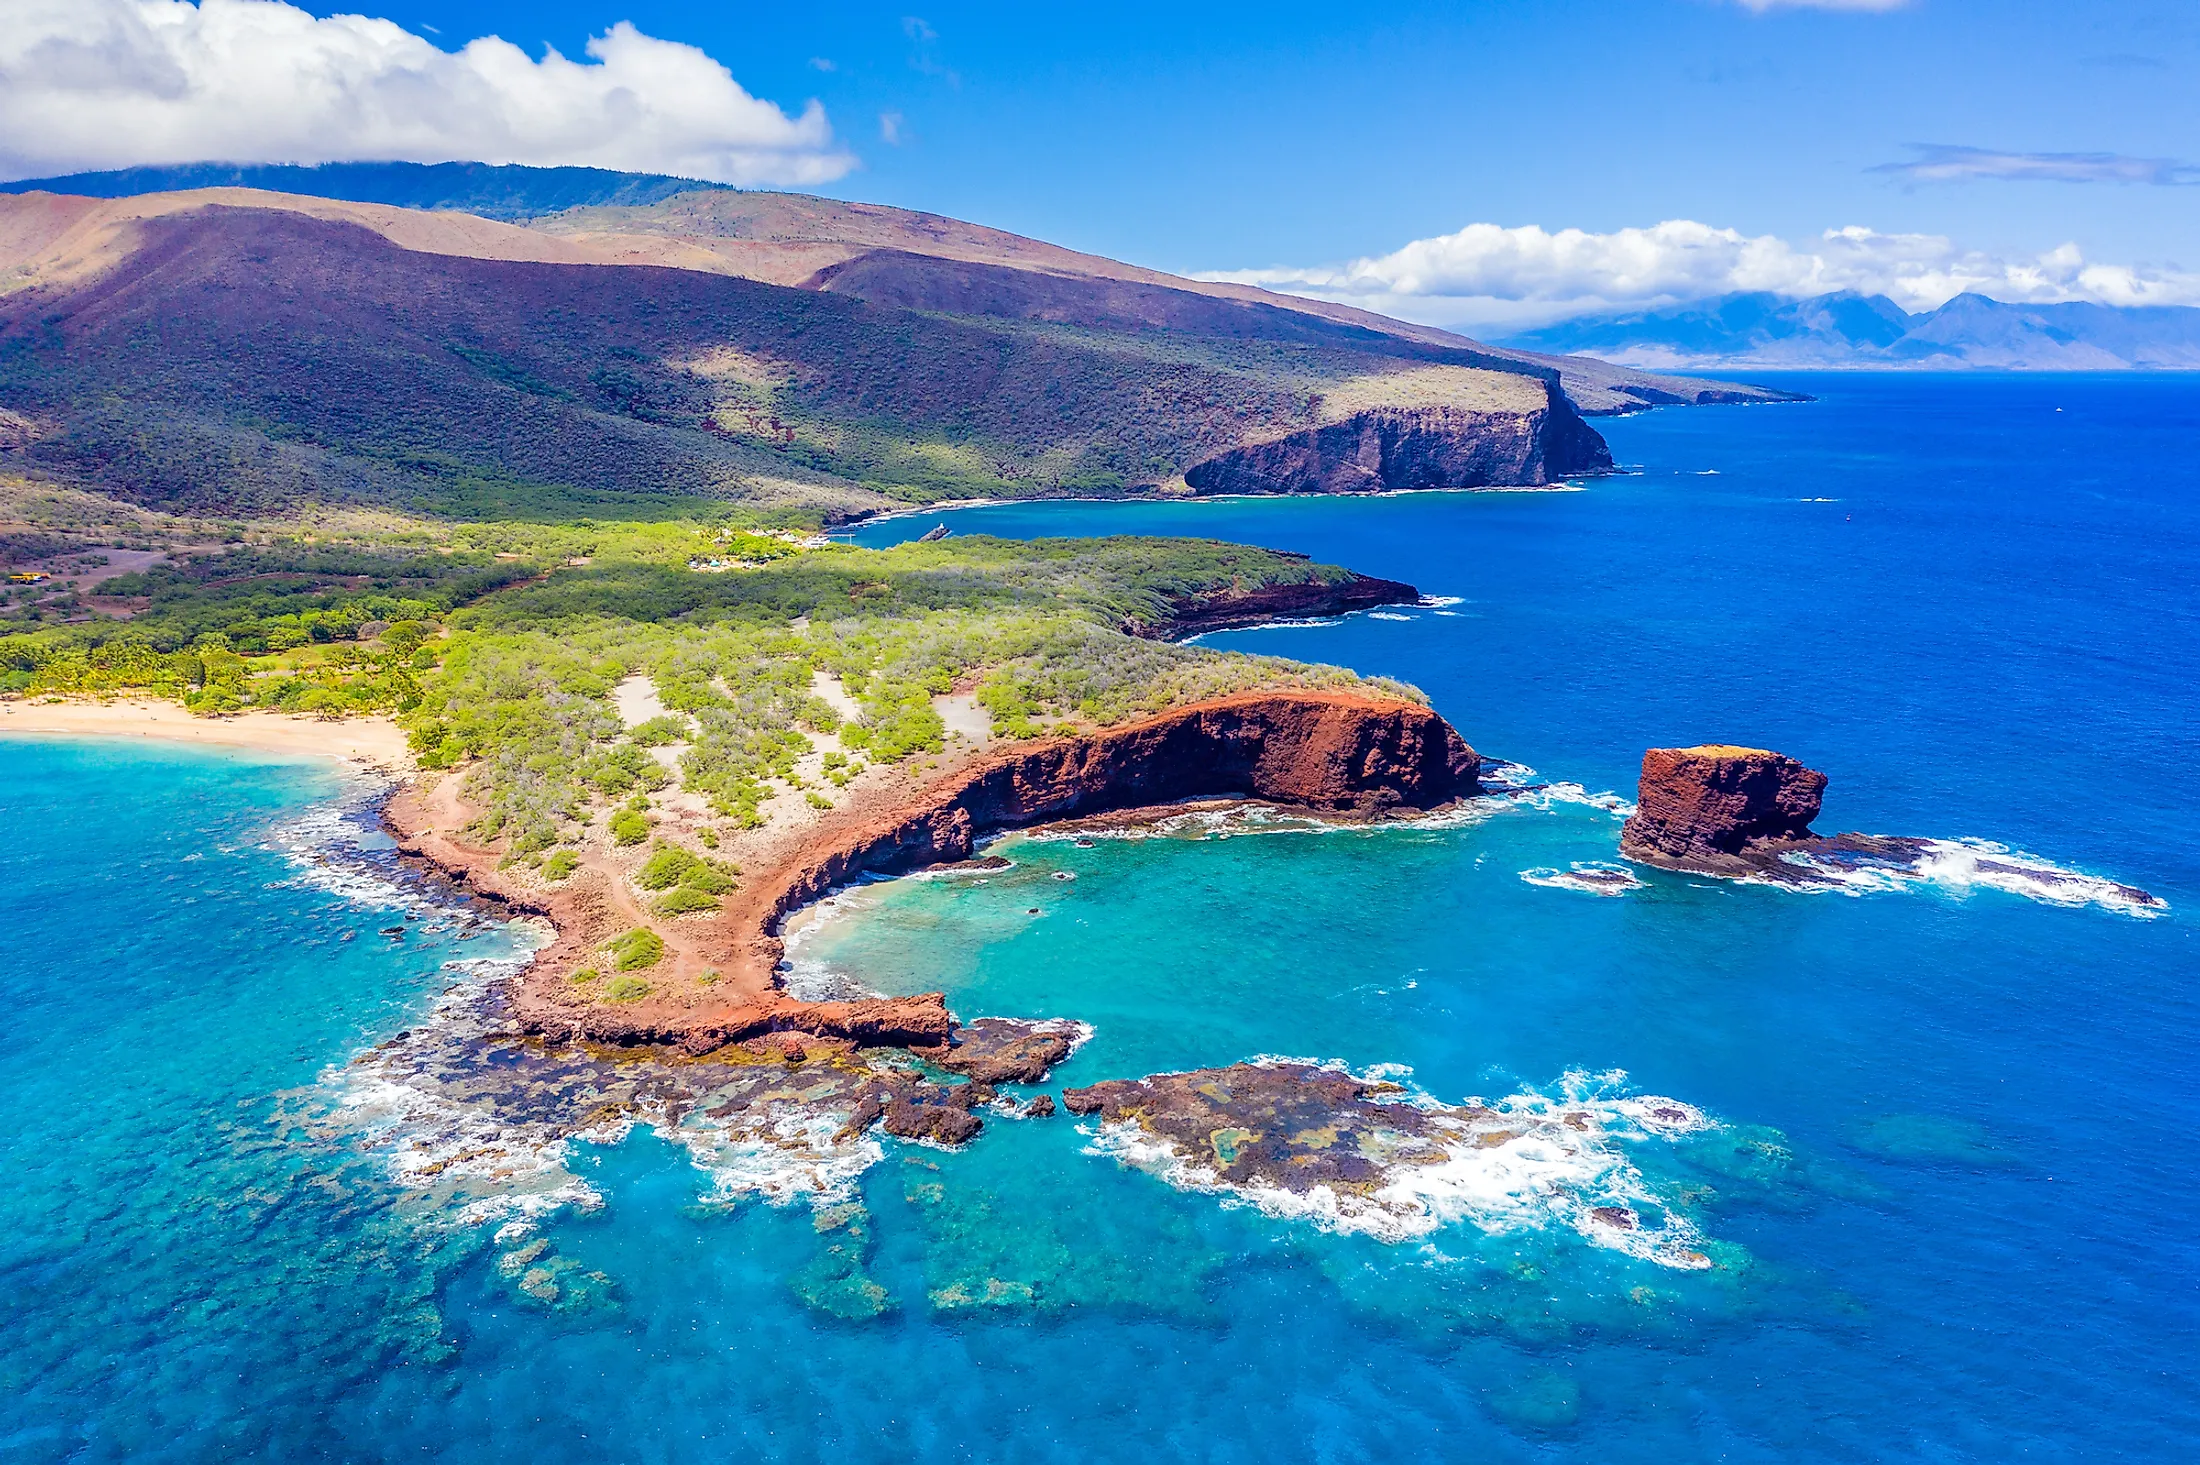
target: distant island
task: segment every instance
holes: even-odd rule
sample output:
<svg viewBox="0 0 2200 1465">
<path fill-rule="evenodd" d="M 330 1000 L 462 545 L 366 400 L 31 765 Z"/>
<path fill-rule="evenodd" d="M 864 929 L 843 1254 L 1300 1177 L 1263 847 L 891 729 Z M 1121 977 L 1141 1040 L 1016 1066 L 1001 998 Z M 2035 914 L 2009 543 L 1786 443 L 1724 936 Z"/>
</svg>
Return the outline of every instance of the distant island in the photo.
<svg viewBox="0 0 2200 1465">
<path fill-rule="evenodd" d="M 2012 304 L 1965 292 L 1930 311 L 1909 313 L 1888 298 L 1843 291 L 1797 300 L 1766 292 L 1744 292 L 1657 309 L 1589 314 L 1509 337 L 1508 344 L 1530 351 L 1593 356 L 1614 363 L 1657 371 L 1789 368 L 1975 369 L 2065 371 L 2200 369 L 2200 307 L 2113 307 L 2085 302 Z"/>
</svg>

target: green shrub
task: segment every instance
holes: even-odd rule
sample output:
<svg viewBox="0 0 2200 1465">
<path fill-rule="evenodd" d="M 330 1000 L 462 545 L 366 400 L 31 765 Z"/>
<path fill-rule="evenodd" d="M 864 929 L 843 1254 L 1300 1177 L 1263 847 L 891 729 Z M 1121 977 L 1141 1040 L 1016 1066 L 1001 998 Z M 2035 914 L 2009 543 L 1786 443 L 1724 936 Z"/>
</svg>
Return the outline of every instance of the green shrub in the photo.
<svg viewBox="0 0 2200 1465">
<path fill-rule="evenodd" d="M 716 830 L 708 826 L 704 826 L 697 829 L 697 838 L 705 847 L 714 850 L 720 846 L 720 840 Z"/>
<path fill-rule="evenodd" d="M 622 847 L 640 844 L 649 837 L 650 825 L 646 817 L 631 809 L 621 809 L 611 816 L 608 827 L 615 843 Z"/>
<path fill-rule="evenodd" d="M 601 974 L 596 968 L 580 968 L 571 974 L 569 979 L 573 984 L 584 985 L 598 980 Z"/>
<path fill-rule="evenodd" d="M 690 852 L 673 846 L 666 846 L 656 851 L 636 875 L 635 882 L 640 888 L 650 891 L 661 891 L 681 883 L 691 870 L 705 868 L 701 859 Z"/>
<path fill-rule="evenodd" d="M 606 987 L 605 994 L 610 1001 L 625 1003 L 636 1001 L 649 994 L 652 989 L 648 981 L 637 976 L 626 975 L 614 978 Z"/>
<path fill-rule="evenodd" d="M 615 969 L 622 972 L 648 968 L 656 964 L 662 957 L 664 949 L 662 938 L 648 928 L 635 928 L 611 942 L 608 949 L 612 956 Z"/>
<path fill-rule="evenodd" d="M 665 714 L 648 720 L 634 727 L 629 735 L 633 744 L 646 748 L 686 741 L 690 735 L 689 719 L 679 714 Z"/>
<path fill-rule="evenodd" d="M 549 855 L 542 869 L 543 878 L 554 882 L 566 879 L 578 868 L 580 861 L 576 852 L 560 848 Z"/>
<path fill-rule="evenodd" d="M 636 884 L 645 890 L 660 891 L 679 886 L 695 889 L 707 895 L 720 895 L 733 887 L 733 880 L 718 867 L 687 850 L 666 845 L 655 852 L 635 877 Z"/>
<path fill-rule="evenodd" d="M 389 624 L 382 634 L 381 642 L 399 657 L 409 657 L 420 648 L 427 635 L 427 628 L 418 620 L 402 620 Z"/>
<path fill-rule="evenodd" d="M 720 901 L 706 891 L 690 886 L 676 886 L 656 902 L 656 909 L 662 914 L 669 916 L 720 909 Z"/>
<path fill-rule="evenodd" d="M 524 857 L 537 854 L 557 843 L 555 833 L 548 828 L 539 827 L 525 832 L 515 838 L 509 853 L 515 857 Z"/>
</svg>

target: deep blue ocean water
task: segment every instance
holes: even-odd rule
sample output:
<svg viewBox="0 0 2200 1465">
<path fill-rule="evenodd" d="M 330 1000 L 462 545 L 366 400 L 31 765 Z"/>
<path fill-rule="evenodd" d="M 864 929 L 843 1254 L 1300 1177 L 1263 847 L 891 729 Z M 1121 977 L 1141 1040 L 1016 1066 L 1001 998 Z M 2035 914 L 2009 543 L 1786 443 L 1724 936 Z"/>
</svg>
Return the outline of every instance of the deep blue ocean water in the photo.
<svg viewBox="0 0 2200 1465">
<path fill-rule="evenodd" d="M 555 1307 L 515 1286 L 507 1226 L 395 1181 L 393 1142 L 346 1121 L 361 1049 L 421 1023 L 446 987 L 526 940 L 362 875 L 313 867 L 359 794 L 320 769 L 133 745 L 0 739 L 0 1004 L 9 1044 L 0 1085 L 0 1459 L 1061 1460 L 2179 1460 L 2200 1436 L 2200 1138 L 2196 680 L 2200 382 L 2181 378 L 1811 377 L 1809 406 L 1671 411 L 1599 424 L 1631 470 L 1566 493 L 974 509 L 871 526 L 873 544 L 924 532 L 1204 534 L 1290 548 L 1415 583 L 1443 604 L 1215 640 L 1412 680 L 1478 746 L 1587 793 L 1628 793 L 1644 746 L 1726 739 L 1782 748 L 1832 776 L 1823 827 L 1986 841 L 2160 894 L 2167 915 L 2046 902 L 1962 879 L 1861 895 L 1803 894 L 1656 875 L 1616 898 L 1522 878 L 1613 858 L 1617 818 L 1590 798 L 1557 797 L 1439 826 L 1323 834 L 1189 829 L 1172 838 L 1005 841 L 1005 875 L 869 885 L 840 900 L 797 955 L 886 991 L 945 987 L 959 1012 L 1082 1018 L 1095 1034 L 1058 1076 L 1069 1084 L 1271 1054 L 1395 1066 L 1437 1098 L 1670 1096 L 1714 1127 L 1607 1146 L 1592 1182 L 1671 1206 L 1713 1267 L 1664 1267 L 1462 1175 L 1448 1223 L 1400 1242 L 1332 1232 L 1121 1165 L 1072 1120 L 996 1121 L 962 1153 L 892 1145 L 856 1185 L 883 1314 L 851 1321 L 815 1305 L 839 1230 L 806 1204 L 712 1203 L 713 1179 L 657 1134 L 570 1146 L 569 1171 L 602 1199 L 533 1221 L 571 1282 Z"/>
</svg>

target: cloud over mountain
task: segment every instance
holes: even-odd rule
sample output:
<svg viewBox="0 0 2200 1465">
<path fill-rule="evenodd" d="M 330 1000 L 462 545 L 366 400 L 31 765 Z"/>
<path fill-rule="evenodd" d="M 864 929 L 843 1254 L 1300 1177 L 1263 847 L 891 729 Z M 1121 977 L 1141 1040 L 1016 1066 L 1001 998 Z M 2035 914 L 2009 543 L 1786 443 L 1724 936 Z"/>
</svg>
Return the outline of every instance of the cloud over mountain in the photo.
<svg viewBox="0 0 2200 1465">
<path fill-rule="evenodd" d="M 1967 291 L 2015 303 L 2088 302 L 2116 305 L 2200 304 L 2200 274 L 2089 262 L 2073 243 L 2034 257 L 2006 257 L 1964 248 L 1945 236 L 1883 233 L 1860 226 L 1832 229 L 1805 245 L 1683 219 L 1608 232 L 1473 224 L 1454 233 L 1412 242 L 1391 253 L 1333 265 L 1211 272 L 1203 278 L 1253 284 L 1442 325 L 1506 325 L 1556 319 L 1617 306 L 1657 305 L 1757 290 L 1802 299 L 1845 290 L 1888 297 L 1910 310 L 1931 309 Z"/>
<path fill-rule="evenodd" d="M 348 14 L 322 18 L 276 0 L 11 0 L 0 36 L 0 169 L 9 177 L 202 160 L 309 163 L 368 159 L 586 165 L 744 183 L 816 184 L 840 177 L 854 166 L 815 100 L 796 117 L 746 91 L 721 64 L 693 46 L 652 38 L 623 20 L 587 43 L 584 62 L 547 50 L 539 60 L 493 35 L 449 52 L 387 20 Z"/>
</svg>

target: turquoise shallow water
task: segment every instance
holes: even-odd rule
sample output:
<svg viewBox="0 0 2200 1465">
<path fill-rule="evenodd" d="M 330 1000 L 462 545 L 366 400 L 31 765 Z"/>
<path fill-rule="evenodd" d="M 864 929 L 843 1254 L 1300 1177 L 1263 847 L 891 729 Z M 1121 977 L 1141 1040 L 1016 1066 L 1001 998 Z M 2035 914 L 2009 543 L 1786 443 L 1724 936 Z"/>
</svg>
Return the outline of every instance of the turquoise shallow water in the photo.
<svg viewBox="0 0 2200 1465">
<path fill-rule="evenodd" d="M 1607 1143 L 1568 1182 L 1668 1206 L 1716 1266 L 1676 1269 L 1595 1242 L 1560 1202 L 1522 1204 L 1470 1168 L 1446 1194 L 1449 1223 L 1400 1243 L 1325 1230 L 1126 1167 L 1070 1120 L 996 1121 L 962 1154 L 892 1145 L 834 1207 L 713 1201 L 723 1182 L 658 1133 L 572 1145 L 561 1173 L 469 1188 L 398 1184 L 409 1144 L 450 1135 L 417 1115 L 381 1123 L 355 1054 L 425 1019 L 527 940 L 376 880 L 372 848 L 316 868 L 313 852 L 355 843 L 342 784 L 316 769 L 118 745 L 0 741 L 0 930 L 7 932 L 0 1208 L 0 1458 L 949 1459 L 2180 1460 L 2200 1426 L 2195 1350 L 2196 861 L 2189 832 L 2200 515 L 2181 445 L 2200 422 L 2200 384 L 2148 379 L 1812 381 L 1808 408 L 1660 413 L 1605 428 L 1636 475 L 1570 494 L 966 510 L 957 530 L 1208 533 L 1309 550 L 1458 602 L 1227 641 L 1410 677 L 1479 745 L 1589 792 L 1627 791 L 1643 745 L 1729 736 L 1786 748 L 1832 774 L 1829 826 L 2005 843 L 2063 867 L 2146 885 L 2171 903 L 2159 919 L 1948 882 L 1862 896 L 1794 894 L 1657 876 L 1615 898 L 1522 878 L 1612 856 L 1616 816 L 1569 796 L 1434 827 L 1318 833 L 1187 827 L 1169 838 L 1007 841 L 1008 873 L 866 886 L 843 898 L 797 955 L 888 991 L 944 986 L 959 1012 L 1082 1018 L 1095 1033 L 1060 1074 L 1069 1083 L 1270 1054 L 1398 1066 L 1438 1098 L 1670 1096 L 1712 1127 Z M 886 1299 L 876 1317 L 846 1304 L 862 1284 Z M 578 1198 L 527 1222 L 526 1196 Z"/>
</svg>

